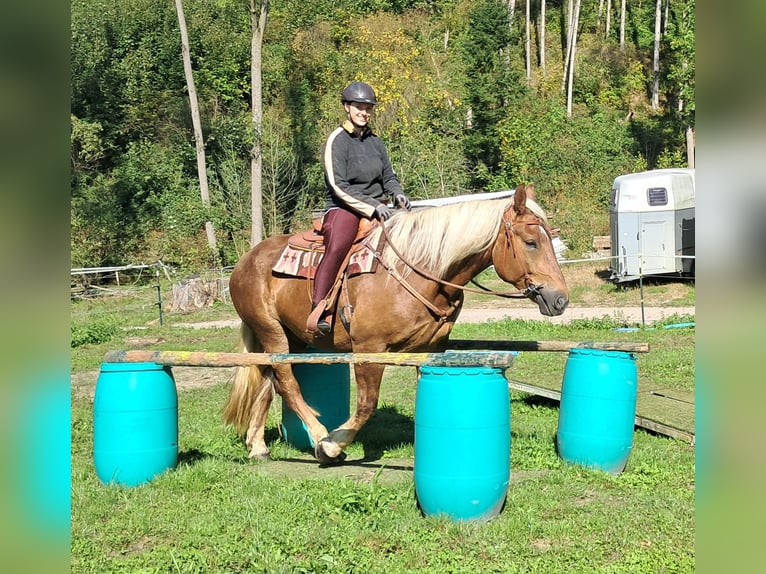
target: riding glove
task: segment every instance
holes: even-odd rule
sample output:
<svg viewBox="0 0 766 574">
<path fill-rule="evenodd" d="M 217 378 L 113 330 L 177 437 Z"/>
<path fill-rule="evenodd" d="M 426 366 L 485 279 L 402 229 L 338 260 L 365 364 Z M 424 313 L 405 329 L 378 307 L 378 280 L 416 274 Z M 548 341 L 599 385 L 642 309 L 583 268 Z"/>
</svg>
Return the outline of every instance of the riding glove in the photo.
<svg viewBox="0 0 766 574">
<path fill-rule="evenodd" d="M 376 207 L 373 216 L 376 220 L 377 219 L 382 222 L 388 220 L 392 216 L 392 212 L 390 208 L 386 205 L 382 203 Z"/>
<path fill-rule="evenodd" d="M 407 211 L 411 211 L 411 204 L 408 198 L 403 194 L 397 194 L 394 199 L 394 202 Z"/>
</svg>

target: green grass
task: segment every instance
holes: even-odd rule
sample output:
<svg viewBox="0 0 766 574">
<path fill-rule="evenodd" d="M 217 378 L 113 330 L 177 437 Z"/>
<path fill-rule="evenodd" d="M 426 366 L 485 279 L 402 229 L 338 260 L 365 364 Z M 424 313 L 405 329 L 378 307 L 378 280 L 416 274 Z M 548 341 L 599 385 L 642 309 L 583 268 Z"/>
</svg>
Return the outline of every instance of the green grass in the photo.
<svg viewBox="0 0 766 574">
<path fill-rule="evenodd" d="M 511 395 L 511 484 L 503 513 L 486 524 L 458 523 L 443 518 L 423 517 L 417 508 L 412 478 L 392 482 L 339 476 L 304 478 L 301 470 L 315 463 L 287 463 L 297 469 L 290 479 L 258 471 L 271 463 L 249 462 L 244 444 L 220 421 L 229 386 L 223 381 L 215 386 L 179 391 L 179 465 L 151 482 L 133 489 L 100 484 L 93 463 L 93 408 L 91 399 L 78 393 L 72 399 L 72 572 L 93 573 L 179 572 L 361 573 L 592 572 L 694 572 L 695 449 L 684 442 L 637 430 L 627 467 L 619 477 L 565 463 L 555 453 L 558 403 L 513 391 Z M 532 321 L 503 321 L 455 326 L 454 338 L 600 340 L 649 342 L 653 351 L 638 357 L 640 377 L 680 389 L 694 389 L 694 329 L 661 329 L 615 332 L 619 322 L 607 319 L 580 321 L 564 326 Z M 350 459 L 392 460 L 413 457 L 415 368 L 387 368 L 378 411 L 348 450 Z M 139 334 L 164 339 L 151 348 L 229 350 L 235 330 L 193 330 L 152 325 Z M 566 353 L 521 353 L 508 375 L 527 382 L 561 380 Z M 122 347 L 135 333 L 128 329 L 108 342 L 73 348 L 73 362 L 80 370 L 97 368 L 104 349 Z M 276 399 L 266 430 L 275 461 L 293 459 L 303 455 L 279 439 L 280 401 Z M 444 456 L 460 457 L 445 446 Z M 667 322 L 694 319 L 672 316 Z"/>
<path fill-rule="evenodd" d="M 512 476 L 522 476 L 510 486 L 505 509 L 495 520 L 485 524 L 462 524 L 439 518 L 423 518 L 417 510 L 412 481 L 394 484 L 362 483 L 349 479 L 307 480 L 263 477 L 252 471 L 260 464 L 247 461 L 244 447 L 219 421 L 216 408 L 225 398 L 225 386 L 181 392 L 179 410 L 181 463 L 177 468 L 138 488 L 103 486 L 96 479 L 91 460 L 92 439 L 91 410 L 86 400 L 76 401 L 73 414 L 73 473 L 72 572 L 434 572 L 694 572 L 694 451 L 687 444 L 637 431 L 626 471 L 618 477 L 560 462 L 553 447 L 558 409 L 549 403 L 514 392 L 512 399 Z M 386 416 L 371 421 L 366 442 L 380 436 L 376 428 L 387 426 Z M 293 451 L 276 449 L 277 456 L 294 456 Z M 386 392 L 385 405 L 396 401 Z M 407 456 L 402 448 L 395 455 Z"/>
</svg>

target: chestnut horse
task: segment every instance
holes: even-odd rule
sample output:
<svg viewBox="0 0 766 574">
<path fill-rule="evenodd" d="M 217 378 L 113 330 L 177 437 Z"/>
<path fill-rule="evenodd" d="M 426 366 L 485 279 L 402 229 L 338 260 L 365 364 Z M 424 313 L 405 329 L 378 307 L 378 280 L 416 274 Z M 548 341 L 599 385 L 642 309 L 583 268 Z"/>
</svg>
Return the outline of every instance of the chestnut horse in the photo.
<svg viewBox="0 0 766 574">
<path fill-rule="evenodd" d="M 304 329 L 311 309 L 311 280 L 277 274 L 272 271 L 288 240 L 286 235 L 271 237 L 259 243 L 239 260 L 230 277 L 230 297 L 242 321 L 240 344 L 244 352 L 301 353 L 310 345 L 330 352 L 442 352 L 463 304 L 463 287 L 479 273 L 493 264 L 497 275 L 536 302 L 542 315 L 559 316 L 568 305 L 568 290 L 554 252 L 544 212 L 532 198 L 533 187 L 519 186 L 512 197 L 501 199 L 484 199 L 397 213 L 385 222 L 388 242 L 380 250 L 380 263 L 374 271 L 347 278 L 347 293 L 354 312 L 347 330 L 335 312 L 331 334 L 316 339 Z M 384 365 L 354 364 L 357 399 L 356 410 L 345 423 L 330 432 L 317 420 L 317 414 L 304 400 L 290 364 L 238 367 L 223 418 L 243 435 L 251 458 L 269 459 L 269 450 L 263 438 L 267 416 L 275 391 L 303 421 L 315 446 L 315 456 L 321 465 L 337 463 L 345 459 L 345 449 L 376 410 Z"/>
</svg>

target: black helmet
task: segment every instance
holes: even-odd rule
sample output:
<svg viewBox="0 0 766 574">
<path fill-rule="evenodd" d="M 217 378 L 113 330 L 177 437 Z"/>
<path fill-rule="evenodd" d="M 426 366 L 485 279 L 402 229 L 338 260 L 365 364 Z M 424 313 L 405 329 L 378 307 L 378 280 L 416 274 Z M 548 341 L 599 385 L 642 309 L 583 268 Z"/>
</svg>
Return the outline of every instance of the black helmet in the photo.
<svg viewBox="0 0 766 574">
<path fill-rule="evenodd" d="M 375 93 L 371 86 L 362 82 L 353 82 L 344 89 L 341 96 L 341 102 L 346 103 L 355 102 L 376 105 L 377 103 Z"/>
</svg>

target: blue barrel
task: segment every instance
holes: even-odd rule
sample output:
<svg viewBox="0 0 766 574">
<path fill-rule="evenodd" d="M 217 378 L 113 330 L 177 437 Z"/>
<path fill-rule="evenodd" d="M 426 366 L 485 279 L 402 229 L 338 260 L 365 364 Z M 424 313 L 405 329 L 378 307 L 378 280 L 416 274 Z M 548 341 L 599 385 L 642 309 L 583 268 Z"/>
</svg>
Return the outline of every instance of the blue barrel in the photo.
<svg viewBox="0 0 766 574">
<path fill-rule="evenodd" d="M 176 465 L 178 454 L 178 424 L 177 391 L 171 367 L 148 363 L 102 363 L 97 383 L 94 400 L 94 461 L 97 474 L 102 483 L 114 483 L 126 486 L 136 486 L 150 480 L 155 476 Z"/>
<path fill-rule="evenodd" d="M 350 386 L 350 365 L 343 363 L 335 364 L 293 364 L 293 372 L 298 382 L 305 401 L 319 414 L 318 419 L 330 432 L 348 420 L 349 416 Z M 282 400 L 282 436 L 287 443 L 300 450 L 313 449 L 315 445 L 303 422 Z"/>
<path fill-rule="evenodd" d="M 617 475 L 623 471 L 632 448 L 637 394 L 637 372 L 635 355 L 625 352 L 584 349 L 571 349 L 565 366 L 557 433 L 557 447 L 559 455 L 564 461 L 598 469 Z"/>
<path fill-rule="evenodd" d="M 485 521 L 499 514 L 505 501 L 510 477 L 510 403 L 508 385 L 501 369 L 482 367 L 446 367 L 424 366 L 420 368 L 420 376 L 416 394 L 415 411 L 414 477 L 417 500 L 424 515 L 444 515 L 456 521 Z"/>
</svg>

